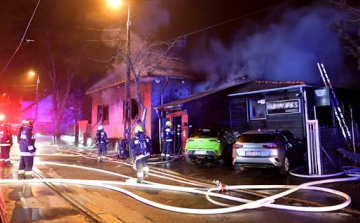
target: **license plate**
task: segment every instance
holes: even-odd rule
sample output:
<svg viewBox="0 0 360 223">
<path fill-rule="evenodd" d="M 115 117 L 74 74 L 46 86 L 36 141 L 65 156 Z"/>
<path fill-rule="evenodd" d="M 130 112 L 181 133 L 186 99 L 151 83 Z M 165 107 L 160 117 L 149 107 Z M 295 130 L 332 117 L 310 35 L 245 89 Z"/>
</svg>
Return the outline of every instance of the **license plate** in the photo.
<svg viewBox="0 0 360 223">
<path fill-rule="evenodd" d="M 260 156 L 261 154 L 261 152 L 255 151 L 246 151 L 245 154 L 247 156 Z"/>
<path fill-rule="evenodd" d="M 196 150 L 194 153 L 194 154 L 201 155 L 206 155 L 206 151 L 200 150 Z"/>
</svg>

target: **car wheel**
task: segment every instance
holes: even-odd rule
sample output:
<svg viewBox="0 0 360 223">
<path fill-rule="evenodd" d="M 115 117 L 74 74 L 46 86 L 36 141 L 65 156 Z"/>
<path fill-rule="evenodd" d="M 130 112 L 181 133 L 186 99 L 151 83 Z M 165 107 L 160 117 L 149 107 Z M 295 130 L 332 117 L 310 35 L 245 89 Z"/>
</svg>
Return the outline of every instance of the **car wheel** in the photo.
<svg viewBox="0 0 360 223">
<path fill-rule="evenodd" d="M 284 158 L 282 167 L 280 169 L 280 173 L 283 174 L 287 174 L 289 172 L 290 168 L 290 164 L 289 159 L 285 156 Z"/>
<path fill-rule="evenodd" d="M 191 165 L 195 165 L 199 163 L 197 159 L 196 158 L 186 157 L 186 160 L 187 164 Z"/>
<path fill-rule="evenodd" d="M 237 165 L 234 165 L 234 168 L 237 173 L 241 173 L 245 171 L 245 167 Z"/>
</svg>

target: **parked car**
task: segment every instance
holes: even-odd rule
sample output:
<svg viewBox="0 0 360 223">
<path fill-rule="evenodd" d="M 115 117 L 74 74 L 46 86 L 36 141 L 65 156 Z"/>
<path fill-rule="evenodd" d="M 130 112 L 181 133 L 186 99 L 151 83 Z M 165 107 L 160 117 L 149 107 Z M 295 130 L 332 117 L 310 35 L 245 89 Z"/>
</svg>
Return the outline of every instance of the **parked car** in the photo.
<svg viewBox="0 0 360 223">
<path fill-rule="evenodd" d="M 233 153 L 232 153 L 234 169 L 238 172 L 243 172 L 247 168 L 279 168 L 281 174 L 287 174 L 289 170 L 297 164 L 299 165 L 303 163 L 305 151 L 305 146 L 302 140 L 289 131 L 283 130 L 268 129 L 266 130 L 249 131 L 241 134 L 241 135 L 233 146 Z"/>
<path fill-rule="evenodd" d="M 190 136 L 187 140 L 186 147 L 185 146 L 186 162 L 191 165 L 202 163 L 208 163 L 208 162 L 224 164 L 226 159 L 229 159 L 229 164 L 231 161 L 231 144 L 235 142 L 237 138 L 233 139 L 236 135 L 237 131 L 233 132 L 229 130 L 225 130 L 219 131 L 214 129 L 207 128 L 203 129 L 198 129 L 193 133 Z"/>
</svg>

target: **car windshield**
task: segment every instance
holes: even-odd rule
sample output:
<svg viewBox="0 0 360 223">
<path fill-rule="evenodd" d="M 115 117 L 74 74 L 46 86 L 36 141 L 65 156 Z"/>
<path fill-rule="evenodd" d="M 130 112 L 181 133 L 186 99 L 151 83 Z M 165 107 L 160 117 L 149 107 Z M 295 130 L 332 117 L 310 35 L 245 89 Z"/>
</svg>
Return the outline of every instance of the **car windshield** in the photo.
<svg viewBox="0 0 360 223">
<path fill-rule="evenodd" d="M 239 137 L 239 142 L 248 143 L 262 143 L 271 142 L 275 140 L 276 138 L 277 137 L 273 134 L 242 134 L 240 138 Z"/>
<path fill-rule="evenodd" d="M 198 129 L 200 130 L 196 130 L 191 136 L 191 137 L 202 138 L 207 138 L 218 137 L 218 133 L 216 131 L 208 129 Z"/>
</svg>

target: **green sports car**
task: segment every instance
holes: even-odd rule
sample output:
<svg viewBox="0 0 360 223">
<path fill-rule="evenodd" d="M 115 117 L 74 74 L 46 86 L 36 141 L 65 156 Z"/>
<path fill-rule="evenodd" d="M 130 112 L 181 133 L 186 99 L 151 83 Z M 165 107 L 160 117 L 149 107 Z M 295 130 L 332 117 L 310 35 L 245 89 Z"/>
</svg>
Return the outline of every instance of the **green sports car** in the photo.
<svg viewBox="0 0 360 223">
<path fill-rule="evenodd" d="M 208 162 L 224 164 L 226 158 L 231 158 L 231 146 L 229 142 L 225 136 L 224 131 L 219 131 L 212 129 L 198 129 L 187 139 L 186 148 L 185 146 L 186 162 L 192 165 L 200 163 L 208 163 Z"/>
</svg>

